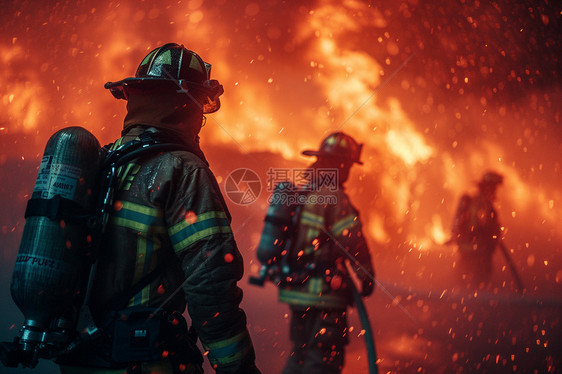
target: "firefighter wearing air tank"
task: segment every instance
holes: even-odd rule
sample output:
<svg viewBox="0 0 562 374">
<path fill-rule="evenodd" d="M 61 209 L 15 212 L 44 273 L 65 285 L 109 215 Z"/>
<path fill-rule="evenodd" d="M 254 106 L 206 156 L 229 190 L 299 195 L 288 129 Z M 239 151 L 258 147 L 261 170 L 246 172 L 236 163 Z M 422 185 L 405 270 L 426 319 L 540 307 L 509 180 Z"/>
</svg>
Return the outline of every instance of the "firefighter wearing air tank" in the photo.
<svg viewBox="0 0 562 374">
<path fill-rule="evenodd" d="M 182 150 L 147 153 L 118 168 L 118 182 L 112 198 L 112 206 L 99 256 L 96 275 L 93 283 L 91 309 L 97 326 L 104 329 L 102 337 L 58 360 L 62 373 L 201 373 L 203 359 L 193 344 L 196 333 L 207 352 L 206 356 L 217 373 L 260 373 L 254 363 L 254 349 L 246 325 L 246 314 L 239 306 L 243 293 L 237 285 L 243 274 L 243 263 L 231 230 L 229 212 L 198 142 L 205 114 L 218 110 L 223 89 L 217 81 L 210 79 L 210 66 L 195 53 L 178 44 L 166 44 L 150 52 L 141 62 L 134 77 L 104 85 L 115 97 L 127 100 L 127 112 L 121 137 L 112 146 L 112 151 L 145 137 L 161 137 L 181 144 Z M 126 300 L 116 314 L 119 297 L 154 271 L 156 275 L 152 281 Z M 134 352 L 149 344 L 155 345 L 149 354 L 136 358 Z M 189 334 L 182 315 L 186 305 L 193 324 Z M 165 333 L 155 341 L 149 330 L 155 324 Z M 131 329 L 136 319 L 141 320 L 136 329 Z"/>
<path fill-rule="evenodd" d="M 280 269 L 274 282 L 279 283 L 279 301 L 289 304 L 291 310 L 290 335 L 293 346 L 284 370 L 283 374 L 313 374 L 340 373 L 344 365 L 344 348 L 348 343 L 346 310 L 352 303 L 352 284 L 345 262 L 351 258 L 350 264 L 362 283 L 361 296 L 371 295 L 374 287 L 374 274 L 369 249 L 363 235 L 358 212 L 344 191 L 343 185 L 348 178 L 353 163 L 361 164 L 360 155 L 362 146 L 351 137 L 338 131 L 326 137 L 317 151 L 303 151 L 304 155 L 318 157 L 310 167 L 316 177 L 307 184 L 295 187 L 299 193 L 306 195 L 306 202 L 295 209 L 289 218 L 285 217 L 288 207 L 273 203 L 269 208 L 263 235 L 258 250 L 258 258 L 267 267 Z M 330 177 L 331 172 L 336 176 L 336 186 L 320 185 L 319 181 Z M 287 185 L 277 187 L 275 193 L 282 193 Z M 291 233 L 284 237 L 282 233 L 287 231 Z M 275 227 L 281 228 L 276 233 Z"/>
<path fill-rule="evenodd" d="M 503 182 L 503 176 L 495 172 L 490 171 L 485 173 L 478 184 L 478 193 L 473 196 L 465 194 L 461 197 L 452 226 L 453 241 L 457 243 L 459 256 L 459 269 L 464 282 L 475 287 L 483 286 L 489 283 L 492 273 L 493 256 L 497 247 L 501 244 L 501 237 L 502 231 L 497 212 L 494 207 L 497 187 Z"/>
</svg>

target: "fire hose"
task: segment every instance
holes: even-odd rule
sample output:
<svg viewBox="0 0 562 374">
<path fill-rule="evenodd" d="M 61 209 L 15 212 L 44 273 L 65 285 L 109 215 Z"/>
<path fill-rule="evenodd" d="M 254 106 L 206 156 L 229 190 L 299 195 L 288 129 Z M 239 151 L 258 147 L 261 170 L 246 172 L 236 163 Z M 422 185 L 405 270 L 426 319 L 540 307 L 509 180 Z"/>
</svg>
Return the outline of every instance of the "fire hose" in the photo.
<svg viewBox="0 0 562 374">
<path fill-rule="evenodd" d="M 376 351 L 373 333 L 368 316 L 367 310 L 364 304 L 360 294 L 355 284 L 350 277 L 348 282 L 351 286 L 352 291 L 355 305 L 357 309 L 359 317 L 362 327 L 365 332 L 364 337 L 367 353 L 369 372 L 369 374 L 378 374 L 377 356 Z"/>
<path fill-rule="evenodd" d="M 504 256 L 509 267 L 515 280 L 520 292 L 522 292 L 525 287 L 524 286 L 521 279 L 519 274 L 513 262 L 505 245 L 501 240 L 498 245 L 501 251 Z"/>
<path fill-rule="evenodd" d="M 519 292 L 523 292 L 524 288 L 525 288 L 520 276 L 506 247 L 503 241 L 499 241 L 498 246 L 500 250 L 504 256 L 507 264 L 508 265 L 513 276 L 517 286 L 519 290 Z M 451 245 L 456 242 L 454 238 L 451 238 L 442 244 L 446 245 Z"/>
</svg>

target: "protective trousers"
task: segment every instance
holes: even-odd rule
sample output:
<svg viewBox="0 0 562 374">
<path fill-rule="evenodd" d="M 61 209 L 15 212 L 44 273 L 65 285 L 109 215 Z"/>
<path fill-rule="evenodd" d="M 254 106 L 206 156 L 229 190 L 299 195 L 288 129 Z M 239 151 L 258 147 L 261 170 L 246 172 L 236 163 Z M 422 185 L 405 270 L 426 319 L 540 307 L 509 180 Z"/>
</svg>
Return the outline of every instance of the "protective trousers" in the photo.
<svg viewBox="0 0 562 374">
<path fill-rule="evenodd" d="M 201 366 L 197 364 L 187 364 L 186 366 L 178 367 L 172 363 L 172 361 L 168 359 L 164 359 L 164 360 L 153 362 L 140 363 L 129 368 L 122 369 L 100 368 L 94 368 L 62 365 L 60 365 L 60 370 L 61 374 L 151 374 L 155 373 L 164 374 L 174 374 L 178 373 L 187 374 L 202 374 L 203 370 Z"/>
<path fill-rule="evenodd" d="M 290 337 L 293 344 L 293 348 L 282 374 L 340 374 L 344 365 L 344 347 L 348 344 L 346 309 L 326 310 L 313 308 L 307 309 L 291 307 L 292 313 L 290 327 Z"/>
</svg>

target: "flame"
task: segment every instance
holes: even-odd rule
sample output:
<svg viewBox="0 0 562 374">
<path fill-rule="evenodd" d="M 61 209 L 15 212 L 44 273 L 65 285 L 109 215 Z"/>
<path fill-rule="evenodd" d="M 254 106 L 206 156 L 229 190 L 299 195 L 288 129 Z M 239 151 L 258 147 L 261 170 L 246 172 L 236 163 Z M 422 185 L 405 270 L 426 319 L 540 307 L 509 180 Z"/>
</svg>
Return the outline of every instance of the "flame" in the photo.
<svg viewBox="0 0 562 374">
<path fill-rule="evenodd" d="M 377 90 L 389 74 L 375 57 L 346 43 L 346 38 L 359 34 L 364 27 L 384 27 L 384 22 L 378 13 L 371 19 L 362 18 L 357 22 L 357 13 L 369 10 L 364 3 L 353 1 L 345 1 L 343 9 L 338 5 L 329 2 L 309 12 L 306 22 L 301 23 L 299 31 L 299 40 L 312 40 L 308 55 L 315 74 L 311 79 L 323 89 L 327 104 L 325 115 L 316 117 L 317 134 L 325 133 L 330 129 L 343 130 L 361 140 L 367 150 L 386 150 L 389 156 L 385 158 L 390 166 L 385 170 L 376 170 L 370 165 L 365 166 L 365 173 L 380 173 L 382 186 L 389 194 L 388 199 L 395 202 L 390 209 L 397 222 L 403 222 L 411 201 L 411 182 L 416 179 L 416 163 L 425 162 L 433 155 L 433 149 L 416 129 L 415 124 L 402 109 L 399 100 L 394 98 L 385 103 L 378 103 L 376 95 Z M 381 223 L 388 212 L 374 211 L 367 213 L 371 222 L 371 234 L 380 241 L 384 241 L 391 235 Z"/>
<path fill-rule="evenodd" d="M 392 129 L 387 132 L 386 137 L 386 141 L 389 146 L 391 152 L 396 156 L 402 159 L 403 162 L 408 166 L 413 166 L 418 162 L 427 160 L 431 156 L 433 152 L 432 148 L 426 145 L 421 135 L 411 128 L 404 128 L 399 130 Z"/>
<path fill-rule="evenodd" d="M 36 83 L 40 81 L 38 73 L 34 71 L 29 71 L 28 74 L 21 74 L 15 69 L 3 69 L 0 79 L 4 82 L 8 82 L 0 92 L 4 109 L 2 117 L 0 117 L 0 123 L 9 123 L 14 125 L 9 127 L 11 131 L 17 131 L 21 129 L 25 132 L 32 131 L 37 125 L 37 118 L 41 113 L 44 106 L 40 98 L 44 95 L 44 91 L 41 85 Z M 26 57 L 22 48 L 18 45 L 4 46 L 0 45 L 0 59 L 3 66 L 17 65 L 23 62 Z M 13 43 L 16 43 L 17 38 L 13 38 Z"/>
<path fill-rule="evenodd" d="M 379 216 L 375 216 L 372 220 L 370 220 L 368 231 L 371 236 L 379 243 L 384 243 L 388 241 L 389 237 L 384 229 L 384 225 L 383 218 Z"/>
<path fill-rule="evenodd" d="M 433 241 L 438 244 L 443 244 L 448 240 L 450 235 L 447 230 L 444 229 L 442 221 L 441 216 L 437 215 L 433 215 L 429 233 Z"/>
<path fill-rule="evenodd" d="M 212 75 L 225 86 L 222 110 L 210 116 L 202 133 L 203 145 L 237 147 L 240 153 L 271 152 L 293 162 L 302 163 L 301 150 L 314 149 L 328 132 L 344 130 L 364 144 L 364 166 L 356 168 L 349 183 L 352 199 L 369 207 L 362 213 L 371 241 L 384 244 L 394 240 L 417 243 L 417 248 L 429 249 L 445 240 L 457 201 L 463 193 L 473 192 L 484 170 L 494 169 L 506 177 L 499 195 L 498 208 L 511 226 L 528 217 L 540 217 L 537 224 L 550 227 L 562 218 L 561 195 L 556 179 L 561 166 L 548 166 L 547 157 L 532 149 L 542 143 L 552 159 L 559 151 L 559 136 L 555 131 L 548 143 L 548 121 L 559 122 L 559 114 L 550 103 L 556 100 L 556 93 L 529 93 L 528 107 L 497 104 L 493 98 L 507 83 L 502 81 L 482 96 L 468 96 L 469 89 L 479 78 L 462 69 L 472 66 L 474 56 L 457 56 L 454 66 L 436 67 L 436 75 L 449 77 L 444 87 L 461 99 L 441 102 L 436 92 L 442 89 L 431 76 L 418 73 L 424 62 L 418 54 L 402 66 L 418 47 L 420 55 L 429 41 L 400 40 L 389 31 L 395 18 L 383 8 L 360 1 L 320 1 L 310 6 L 272 6 L 251 2 L 241 6 L 222 1 L 213 6 L 201 0 L 140 5 L 130 1 L 99 4 L 86 1 L 73 10 L 58 2 L 47 17 L 42 17 L 45 8 L 27 6 L 12 13 L 13 20 L 4 27 L 11 37 L 0 46 L 0 60 L 3 66 L 0 76 L 0 136 L 5 147 L 0 155 L 3 164 L 11 155 L 39 157 L 40 147 L 54 130 L 71 125 L 83 126 L 93 131 L 103 144 L 117 138 L 125 112 L 125 102 L 115 100 L 102 87 L 105 82 L 132 76 L 141 58 L 154 47 L 170 41 L 183 42 L 213 65 Z M 442 33 L 435 36 L 439 42 L 454 49 L 456 37 Z M 408 102 L 407 95 L 417 88 L 425 93 L 420 102 Z M 488 78 L 493 72 L 492 62 L 475 70 Z M 536 166 L 531 160 L 539 154 L 543 158 Z M 402 6 L 399 13 L 408 16 L 408 6 Z M 23 17 L 35 23 L 28 30 Z M 29 136 L 30 148 L 19 138 Z M 472 20 L 472 26 L 485 27 L 483 23 Z M 556 238 L 559 234 L 555 229 L 546 228 Z M 454 112 L 454 119 L 442 119 Z M 508 81 L 519 78 L 510 73 Z M 279 17 L 278 11 L 291 17 Z"/>
</svg>

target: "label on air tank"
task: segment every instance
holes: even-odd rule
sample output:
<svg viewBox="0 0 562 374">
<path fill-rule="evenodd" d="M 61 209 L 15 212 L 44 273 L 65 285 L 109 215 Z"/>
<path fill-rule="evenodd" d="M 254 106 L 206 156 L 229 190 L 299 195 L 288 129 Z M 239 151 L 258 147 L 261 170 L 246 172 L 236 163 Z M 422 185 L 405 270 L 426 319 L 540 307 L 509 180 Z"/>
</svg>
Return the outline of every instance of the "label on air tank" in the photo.
<svg viewBox="0 0 562 374">
<path fill-rule="evenodd" d="M 59 195 L 64 198 L 73 199 L 81 172 L 80 168 L 71 165 L 59 163 L 53 163 L 51 154 L 42 158 L 35 187 L 33 191 L 34 194 L 39 194 L 41 199 L 48 199 L 52 198 L 56 195 Z"/>
<path fill-rule="evenodd" d="M 16 268 L 23 266 L 43 268 L 62 272 L 72 274 L 75 269 L 68 264 L 56 259 L 35 255 L 22 254 L 18 254 L 16 260 Z"/>
</svg>

